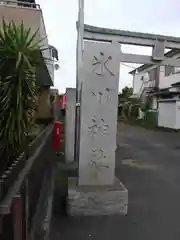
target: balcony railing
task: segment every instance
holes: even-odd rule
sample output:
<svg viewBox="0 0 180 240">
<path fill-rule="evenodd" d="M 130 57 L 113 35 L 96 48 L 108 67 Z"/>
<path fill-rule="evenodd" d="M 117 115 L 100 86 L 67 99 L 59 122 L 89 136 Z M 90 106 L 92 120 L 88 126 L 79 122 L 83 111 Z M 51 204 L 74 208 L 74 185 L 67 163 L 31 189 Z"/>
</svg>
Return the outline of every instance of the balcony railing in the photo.
<svg viewBox="0 0 180 240">
<path fill-rule="evenodd" d="M 8 0 L 4 1 L 0 1 L 1 6 L 2 5 L 7 5 L 16 6 L 20 7 L 19 6 L 23 7 L 34 8 L 40 9 L 40 5 L 35 3 L 22 1 Z"/>
<path fill-rule="evenodd" d="M 155 80 L 151 80 L 153 81 L 148 81 L 145 85 L 145 87 L 150 88 L 154 88 L 156 83 L 155 84 Z"/>
<path fill-rule="evenodd" d="M 137 95 L 138 98 L 142 98 L 143 95 L 147 95 L 149 93 L 153 90 L 156 89 L 156 82 L 155 80 L 151 81 L 147 79 L 147 80 L 143 82 L 141 86 L 138 94 Z"/>
</svg>

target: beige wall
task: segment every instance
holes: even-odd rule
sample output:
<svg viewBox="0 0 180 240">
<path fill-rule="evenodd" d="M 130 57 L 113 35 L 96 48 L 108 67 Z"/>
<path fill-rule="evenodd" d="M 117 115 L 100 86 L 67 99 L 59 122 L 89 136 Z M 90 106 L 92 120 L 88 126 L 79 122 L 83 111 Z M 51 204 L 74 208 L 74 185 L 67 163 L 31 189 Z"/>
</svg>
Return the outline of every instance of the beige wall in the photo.
<svg viewBox="0 0 180 240">
<path fill-rule="evenodd" d="M 41 93 L 39 97 L 38 105 L 38 109 L 36 113 L 36 119 L 39 118 L 43 119 L 47 119 L 52 117 L 52 113 L 50 99 L 50 92 L 49 87 L 44 87 L 41 89 Z"/>
</svg>

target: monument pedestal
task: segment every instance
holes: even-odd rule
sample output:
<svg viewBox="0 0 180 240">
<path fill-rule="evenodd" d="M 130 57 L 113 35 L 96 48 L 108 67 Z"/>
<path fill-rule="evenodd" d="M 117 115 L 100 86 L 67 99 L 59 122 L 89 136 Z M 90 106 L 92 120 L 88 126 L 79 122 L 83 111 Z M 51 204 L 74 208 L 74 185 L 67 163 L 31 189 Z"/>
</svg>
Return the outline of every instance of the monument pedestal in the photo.
<svg viewBox="0 0 180 240">
<path fill-rule="evenodd" d="M 110 215 L 119 215 L 117 214 L 125 215 L 127 214 L 128 198 L 128 192 L 124 185 L 120 182 L 118 178 L 115 178 L 115 183 L 111 186 L 78 186 L 77 184 L 78 178 L 68 178 L 68 191 L 69 211 L 69 215 L 72 216 L 87 216 Z"/>
</svg>

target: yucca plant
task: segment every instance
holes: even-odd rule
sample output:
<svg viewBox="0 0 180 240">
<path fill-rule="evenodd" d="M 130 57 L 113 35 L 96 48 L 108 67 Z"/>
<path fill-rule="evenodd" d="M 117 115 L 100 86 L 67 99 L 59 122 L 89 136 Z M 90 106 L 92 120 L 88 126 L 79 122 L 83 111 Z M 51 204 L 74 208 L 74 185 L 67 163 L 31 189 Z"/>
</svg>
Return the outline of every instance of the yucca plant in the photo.
<svg viewBox="0 0 180 240">
<path fill-rule="evenodd" d="M 9 158 L 15 157 L 23 150 L 27 143 L 27 136 L 33 123 L 33 114 L 36 109 L 36 101 L 38 93 L 38 86 L 36 80 L 36 72 L 38 67 L 43 64 L 45 60 L 43 58 L 40 49 L 37 35 L 38 31 L 32 33 L 31 28 L 26 28 L 23 23 L 17 26 L 14 22 L 6 23 L 4 20 L 0 28 L 0 149 L 4 151 Z"/>
</svg>

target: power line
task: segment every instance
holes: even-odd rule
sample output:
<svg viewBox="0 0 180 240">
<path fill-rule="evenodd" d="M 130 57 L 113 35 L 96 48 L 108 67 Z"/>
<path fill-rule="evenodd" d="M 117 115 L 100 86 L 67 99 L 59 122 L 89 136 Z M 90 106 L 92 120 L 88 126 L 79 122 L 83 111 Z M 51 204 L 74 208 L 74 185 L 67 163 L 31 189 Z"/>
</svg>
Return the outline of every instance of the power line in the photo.
<svg viewBox="0 0 180 240">
<path fill-rule="evenodd" d="M 138 68 L 124 63 L 119 63 L 127 67 L 135 69 Z"/>
</svg>

